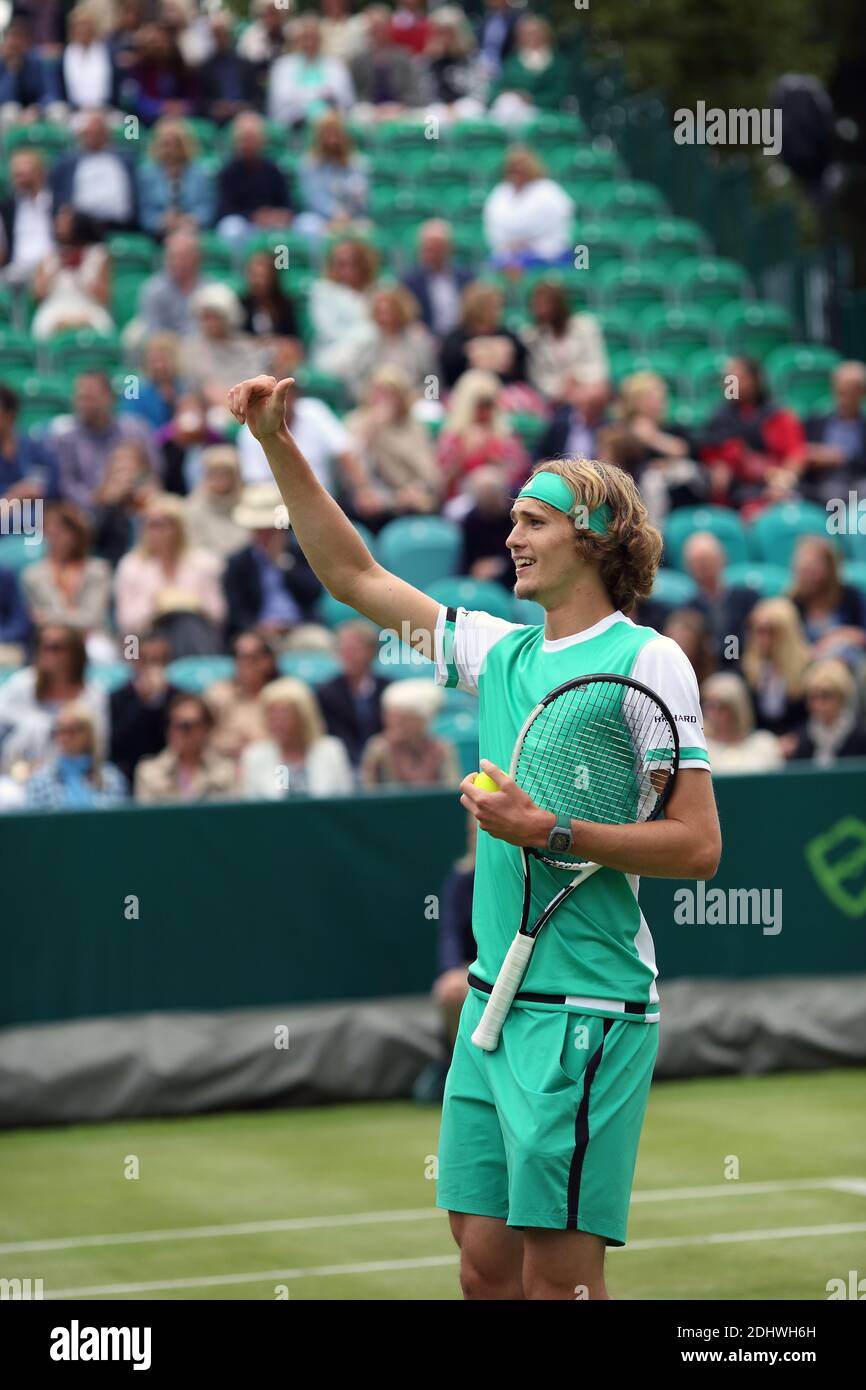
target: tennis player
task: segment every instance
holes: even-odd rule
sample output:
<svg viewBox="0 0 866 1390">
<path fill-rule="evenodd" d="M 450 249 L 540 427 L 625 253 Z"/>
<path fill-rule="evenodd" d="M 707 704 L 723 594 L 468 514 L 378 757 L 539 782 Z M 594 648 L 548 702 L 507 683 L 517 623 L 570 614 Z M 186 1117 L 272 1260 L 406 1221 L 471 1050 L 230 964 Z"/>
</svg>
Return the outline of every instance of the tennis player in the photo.
<svg viewBox="0 0 866 1390">
<path fill-rule="evenodd" d="M 378 565 L 335 500 L 319 484 L 285 426 L 285 395 L 291 381 L 258 376 L 231 389 L 231 411 L 260 440 L 306 557 L 328 592 L 387 629 L 394 629 L 435 660 L 437 681 L 479 695 L 481 764 L 501 791 L 482 791 L 465 778 L 461 799 L 480 824 L 472 924 L 478 947 L 445 1092 L 439 1152 L 438 1204 L 447 1209 L 461 1256 L 461 1283 L 466 1299 L 605 1299 L 605 1247 L 624 1245 L 634 1167 L 657 1049 L 659 1006 L 653 941 L 638 904 L 639 876 L 705 879 L 716 873 L 721 846 L 695 675 L 677 644 L 627 617 L 637 599 L 650 593 L 662 545 L 631 478 L 617 468 L 583 460 L 555 460 L 538 466 L 514 503 L 508 546 L 516 567 L 515 595 L 537 601 L 545 611 L 544 626 L 520 626 L 480 612 L 446 608 Z M 680 771 L 661 820 L 624 827 L 577 821 L 560 828 L 552 811 L 534 804 L 504 772 L 522 722 L 539 699 L 566 679 L 603 672 L 632 677 L 656 692 L 674 716 L 680 736 Z M 571 853 L 606 866 L 568 899 L 545 927 L 495 1052 L 482 1052 L 470 1040 L 521 915 L 523 880 L 518 846 L 562 845 L 563 830 L 571 836 Z M 541 873 L 533 881 L 533 915 L 551 894 Z"/>
</svg>

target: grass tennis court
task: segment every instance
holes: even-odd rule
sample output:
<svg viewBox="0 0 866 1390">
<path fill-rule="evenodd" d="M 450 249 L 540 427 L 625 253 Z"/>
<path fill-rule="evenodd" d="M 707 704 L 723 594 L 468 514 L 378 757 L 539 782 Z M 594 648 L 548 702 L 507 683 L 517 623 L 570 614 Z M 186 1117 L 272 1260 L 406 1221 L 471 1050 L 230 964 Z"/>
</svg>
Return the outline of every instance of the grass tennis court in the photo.
<svg viewBox="0 0 866 1390">
<path fill-rule="evenodd" d="M 457 1266 L 446 1217 L 433 1209 L 433 1183 L 427 1178 L 438 1133 L 439 1110 L 393 1103 L 250 1113 L 8 1133 L 0 1137 L 0 1188 L 4 1195 L 0 1239 L 0 1277 L 43 1279 L 45 1297 L 228 1299 L 274 1299 L 276 1285 L 285 1284 L 292 1300 L 457 1299 Z M 862 1168 L 864 1071 L 852 1070 L 655 1084 L 636 1173 L 628 1247 L 609 1256 L 608 1281 L 613 1297 L 680 1299 L 825 1299 L 827 1281 L 864 1267 L 866 1259 L 866 1175 Z M 724 1181 L 729 1155 L 739 1160 L 739 1181 Z M 132 1155 L 140 1164 L 138 1180 L 123 1177 Z"/>
</svg>

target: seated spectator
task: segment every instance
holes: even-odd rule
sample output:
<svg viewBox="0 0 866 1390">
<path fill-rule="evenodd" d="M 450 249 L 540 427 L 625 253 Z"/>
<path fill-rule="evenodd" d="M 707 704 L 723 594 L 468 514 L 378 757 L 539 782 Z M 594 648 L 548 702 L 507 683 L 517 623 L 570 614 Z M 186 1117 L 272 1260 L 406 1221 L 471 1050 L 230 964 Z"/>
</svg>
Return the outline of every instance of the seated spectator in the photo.
<svg viewBox="0 0 866 1390">
<path fill-rule="evenodd" d="M 365 26 L 365 50 L 353 59 L 349 68 L 358 103 L 353 113 L 356 118 L 383 120 L 398 118 L 408 109 L 420 106 L 426 97 L 421 69 L 406 50 L 393 43 L 391 35 L 391 13 L 385 4 L 369 4 L 361 13 Z"/>
<path fill-rule="evenodd" d="M 251 533 L 249 545 L 230 557 L 225 570 L 224 583 L 228 607 L 229 632 L 233 635 L 252 628 L 274 639 L 283 639 L 298 624 L 312 617 L 312 608 L 321 593 L 321 587 L 287 526 L 285 510 L 277 487 L 272 482 L 245 487 L 233 515 L 236 524 Z"/>
<path fill-rule="evenodd" d="M 244 332 L 263 340 L 266 346 L 273 346 L 273 339 L 280 338 L 291 340 L 292 348 L 300 361 L 302 350 L 299 340 L 299 326 L 294 306 L 288 294 L 283 290 L 273 256 L 264 251 L 251 255 L 245 269 L 247 292 L 242 296 L 241 303 L 243 313 L 242 326 Z"/>
<path fill-rule="evenodd" d="M 51 103 L 56 102 L 58 94 L 42 60 L 33 43 L 30 25 L 22 18 L 14 16 L 8 24 L 0 44 L 0 126 L 5 127 L 17 121 L 42 119 L 48 114 Z"/>
<path fill-rule="evenodd" d="M 405 277 L 404 284 L 417 301 L 424 324 L 438 337 L 443 338 L 459 325 L 462 312 L 461 295 L 472 279 L 471 272 L 452 266 L 452 237 L 450 224 L 442 219 L 431 219 L 421 225 L 418 234 L 418 263 Z"/>
<path fill-rule="evenodd" d="M 465 14 L 458 5 L 445 4 L 434 10 L 430 17 L 430 34 L 424 57 L 433 92 L 434 109 L 436 114 L 447 119 L 475 119 L 484 115 L 485 73 L 479 58 L 476 41 Z"/>
<path fill-rule="evenodd" d="M 170 703 L 168 714 L 168 746 L 154 757 L 144 757 L 137 765 L 134 782 L 135 801 L 144 804 L 159 804 L 210 801 L 230 798 L 234 790 L 235 778 L 234 764 L 213 749 L 210 740 L 214 720 L 206 702 L 199 696 L 185 692 L 177 695 Z"/>
<path fill-rule="evenodd" d="M 72 701 L 83 700 L 93 714 L 99 736 L 99 746 L 104 748 L 107 737 L 107 696 L 102 688 L 85 680 L 87 660 L 83 634 L 79 630 L 56 625 L 47 625 L 39 631 L 32 665 L 16 671 L 0 687 L 0 767 L 23 780 L 48 754 L 54 722 L 62 706 Z"/>
<path fill-rule="evenodd" d="M 171 332 L 181 337 L 191 334 L 195 327 L 191 306 L 192 297 L 198 290 L 211 282 L 202 276 L 200 245 L 195 233 L 179 231 L 166 238 L 164 250 L 164 269 L 144 281 L 139 300 L 139 310 L 143 332 L 148 335 L 160 332 Z"/>
<path fill-rule="evenodd" d="M 378 269 L 378 259 L 372 246 L 357 240 L 343 239 L 334 243 L 327 254 L 322 276 L 313 283 L 308 300 L 308 307 L 313 337 L 312 366 L 348 381 L 353 379 L 358 353 L 375 341 L 375 329 L 370 312 L 371 291 Z"/>
<path fill-rule="evenodd" d="M 381 701 L 383 693 L 391 682 L 373 670 L 379 648 L 378 632 L 374 625 L 361 618 L 341 623 L 336 632 L 337 654 L 341 668 L 341 673 L 317 687 L 317 696 L 329 733 L 341 740 L 353 765 L 358 767 L 366 741 L 382 730 Z"/>
<path fill-rule="evenodd" d="M 363 393 L 372 374 L 387 367 L 394 367 L 405 374 L 414 390 L 420 391 L 432 381 L 437 362 L 434 340 L 428 330 L 417 321 L 419 307 L 407 289 L 399 285 L 382 287 L 373 293 L 370 304 L 370 313 L 374 326 L 374 333 L 370 341 L 360 348 L 349 387 L 358 397 Z"/>
<path fill-rule="evenodd" d="M 92 506 L 93 530 L 93 550 L 114 568 L 136 539 L 141 525 L 141 519 L 151 497 L 161 491 L 159 481 L 150 464 L 148 453 L 139 441 L 118 442 L 110 454 L 104 475 L 93 497 Z"/>
<path fill-rule="evenodd" d="M 354 787 L 352 769 L 344 746 L 340 740 L 326 733 L 324 721 L 314 692 L 299 679 L 284 677 L 269 684 L 260 696 L 269 737 L 245 747 L 240 758 L 239 784 L 242 794 L 251 799 L 281 799 L 289 795 L 333 796 L 350 794 Z"/>
<path fill-rule="evenodd" d="M 119 82 L 125 76 L 138 60 L 138 34 L 145 24 L 146 16 L 145 12 L 146 0 L 117 0 L 107 40 L 112 63 L 117 73 Z"/>
<path fill-rule="evenodd" d="M 747 623 L 747 638 L 742 660 L 743 673 L 754 700 L 757 726 L 781 736 L 800 726 L 805 718 L 806 710 L 803 696 L 805 672 L 811 656 L 797 609 L 789 598 L 778 597 L 760 600 L 752 610 Z"/>
<path fill-rule="evenodd" d="M 270 69 L 267 91 L 267 114 L 270 119 L 290 127 L 298 126 L 307 121 L 314 121 L 330 107 L 346 113 L 353 104 L 355 94 L 349 70 L 341 60 L 325 56 L 322 51 L 320 22 L 317 16 L 308 13 L 293 21 L 289 27 L 291 52 L 276 59 Z"/>
<path fill-rule="evenodd" d="M 99 31 L 94 10 L 87 3 L 80 3 L 67 15 L 67 41 L 63 49 L 59 70 L 62 99 L 73 109 L 104 109 L 117 104 L 116 80 L 109 46 Z"/>
<path fill-rule="evenodd" d="M 540 16 L 526 14 L 518 20 L 514 33 L 514 50 L 503 64 L 502 69 L 490 92 L 491 115 L 507 124 L 525 124 L 540 111 L 555 111 L 561 108 L 564 100 L 570 93 L 569 73 L 565 62 L 553 49 L 554 34 L 548 22 Z"/>
<path fill-rule="evenodd" d="M 542 162 L 527 147 L 515 146 L 507 153 L 503 180 L 493 188 L 485 202 L 483 216 L 486 241 L 496 266 L 506 268 L 527 268 L 546 265 L 570 263 L 573 254 L 571 229 L 575 208 L 574 202 L 556 182 L 547 175 Z"/>
<path fill-rule="evenodd" d="M 52 168 L 50 179 L 55 213 L 62 207 L 68 206 L 92 219 L 101 235 L 133 228 L 136 218 L 135 163 L 131 155 L 120 146 L 112 144 L 110 129 L 104 113 L 90 110 L 82 114 L 77 130 L 78 149 L 59 158 Z"/>
<path fill-rule="evenodd" d="M 171 421 L 179 395 L 185 387 L 180 372 L 180 344 L 177 335 L 168 331 L 160 331 L 145 339 L 143 350 L 143 371 L 137 382 L 137 394 L 123 400 L 122 409 L 141 418 L 153 429 L 159 429 Z"/>
<path fill-rule="evenodd" d="M 668 391 L 664 378 L 652 371 L 639 371 L 626 378 L 620 385 L 619 414 L 628 437 L 630 468 L 638 483 L 654 524 L 660 525 L 669 512 L 677 507 L 696 505 L 706 500 L 708 489 L 706 470 L 693 459 L 693 443 L 686 431 L 667 423 Z"/>
<path fill-rule="evenodd" d="M 39 628 L 46 625 L 70 627 L 80 631 L 86 639 L 88 654 L 93 661 L 108 661 L 114 658 L 114 645 L 108 634 L 111 591 L 111 569 L 105 560 L 89 554 L 92 532 L 87 518 L 72 504 L 56 501 L 44 510 L 44 531 L 47 553 L 46 557 L 26 567 L 21 576 L 22 588 L 32 622 Z"/>
<path fill-rule="evenodd" d="M 18 432 L 17 421 L 20 408 L 20 399 L 17 393 L 7 385 L 0 384 L 0 498 L 8 500 L 30 498 L 51 498 L 57 496 L 58 482 L 58 467 L 56 458 L 48 443 Z"/>
<path fill-rule="evenodd" d="M 292 207 L 286 176 L 276 163 L 264 155 L 266 132 L 264 121 L 256 112 L 246 111 L 236 117 L 232 126 L 232 156 L 220 170 L 217 183 L 217 230 L 233 249 L 240 249 L 258 231 L 288 227 L 292 221 Z"/>
<path fill-rule="evenodd" d="M 866 487 L 866 417 L 863 412 L 866 395 L 866 364 L 858 361 L 848 361 L 837 365 L 832 376 L 834 408 L 826 414 L 810 417 L 805 426 L 807 442 L 805 451 L 804 470 L 800 477 L 799 490 L 801 495 L 823 506 L 833 497 L 846 497 L 849 487 Z"/>
<path fill-rule="evenodd" d="M 322 51 L 326 56 L 336 58 L 348 64 L 355 57 L 362 53 L 365 47 L 365 27 L 363 15 L 352 15 L 351 0 L 322 0 L 321 9 L 322 14 L 321 27 Z"/>
<path fill-rule="evenodd" d="M 199 112 L 219 125 L 224 125 L 235 118 L 239 113 L 257 102 L 258 93 L 255 67 L 234 49 L 234 19 L 227 10 L 216 10 L 208 16 L 214 52 L 200 66 L 197 73 L 200 101 Z"/>
<path fill-rule="evenodd" d="M 471 505 L 460 520 L 463 542 L 459 572 L 476 579 L 500 582 L 510 593 L 514 586 L 514 566 L 505 542 L 513 529 L 511 517 L 512 491 L 496 466 L 482 465 L 469 474 L 465 487 L 466 496 L 471 499 Z"/>
<path fill-rule="evenodd" d="M 495 286 L 476 281 L 464 288 L 460 323 L 443 340 L 440 357 L 446 387 L 451 388 L 470 367 L 496 373 L 503 383 L 526 382 L 527 350 L 523 342 L 502 324 L 504 300 L 501 290 Z"/>
<path fill-rule="evenodd" d="M 714 651 L 708 622 L 700 611 L 690 607 L 682 607 L 669 612 L 663 623 L 663 635 L 674 640 L 688 658 L 700 686 L 717 669 L 718 663 Z M 640 622 L 644 621 L 645 606 L 649 600 L 640 605 Z M 655 619 L 651 625 L 655 626 Z"/>
<path fill-rule="evenodd" d="M 164 458 L 164 481 L 167 490 L 184 496 L 191 492 L 201 480 L 203 451 L 211 446 L 225 442 L 223 432 L 211 424 L 212 411 L 203 392 L 189 389 L 178 395 L 174 414 L 170 422 L 159 431 L 156 437 Z"/>
<path fill-rule="evenodd" d="M 570 375 L 565 382 L 561 401 L 554 413 L 549 425 L 538 441 L 535 452 L 536 460 L 561 456 L 597 458 L 600 452 L 599 436 L 608 423 L 607 408 L 610 395 L 610 385 L 605 379 L 586 381 Z"/>
<path fill-rule="evenodd" d="M 10 568 L 0 567 L 0 659 L 4 665 L 20 665 L 24 658 L 24 647 L 31 637 L 31 621 L 21 593 L 18 573 Z"/>
<path fill-rule="evenodd" d="M 369 739 L 362 756 L 361 775 L 363 786 L 370 788 L 385 786 L 456 786 L 460 780 L 459 763 L 455 747 L 449 740 L 435 736 L 430 731 L 430 724 L 442 706 L 442 690 L 428 679 L 410 678 L 392 683 L 383 693 L 381 700 L 383 731 Z"/>
<path fill-rule="evenodd" d="M 137 168 L 139 217 L 142 228 L 153 236 L 161 238 L 180 229 L 197 231 L 212 225 L 215 213 L 215 197 L 212 178 L 203 163 L 197 158 L 198 144 L 189 126 L 182 120 L 165 116 L 155 126 L 146 157 Z"/>
<path fill-rule="evenodd" d="M 857 716 L 857 690 L 854 678 L 844 662 L 834 657 L 816 661 L 807 671 L 804 684 L 808 718 L 803 727 L 786 736 L 790 743 L 788 754 L 794 760 L 810 759 L 817 767 L 831 767 L 840 759 L 850 757 L 866 757 L 866 730 Z"/>
<path fill-rule="evenodd" d="M 97 730 L 92 710 L 82 701 L 74 701 L 64 705 L 59 711 L 54 727 L 54 755 L 32 774 L 26 785 L 26 803 L 31 809 L 46 810 L 74 809 L 115 806 L 126 800 L 129 794 L 125 778 L 113 763 L 103 760 L 99 752 Z"/>
<path fill-rule="evenodd" d="M 238 38 L 237 49 L 240 56 L 259 70 L 267 71 L 275 59 L 283 53 L 286 43 L 287 10 L 276 0 L 253 0 L 249 10 L 254 17 Z"/>
<path fill-rule="evenodd" d="M 427 17 L 427 0 L 398 0 L 390 25 L 390 40 L 406 50 L 417 58 L 424 54 L 432 34 L 431 20 Z"/>
<path fill-rule="evenodd" d="M 166 26 L 175 41 L 184 61 L 196 76 L 204 63 L 214 52 L 215 47 L 207 13 L 197 13 L 196 0 L 159 0 L 159 18 L 161 23 Z"/>
<path fill-rule="evenodd" d="M 465 486 L 469 476 L 475 469 L 494 466 L 505 487 L 518 491 L 529 470 L 529 459 L 520 439 L 513 433 L 498 400 L 500 389 L 498 378 L 489 372 L 470 370 L 463 374 L 451 395 L 443 429 L 439 437 L 437 453 L 446 493 L 449 498 L 460 496 L 462 516 L 472 505 Z"/>
<path fill-rule="evenodd" d="M 701 701 L 705 722 L 704 727 L 710 766 L 714 774 L 772 771 L 785 765 L 780 741 L 775 734 L 765 729 L 756 729 L 749 690 L 739 676 L 732 673 L 719 673 L 709 677 L 702 689 Z"/>
<path fill-rule="evenodd" d="M 37 150 L 19 149 L 13 153 L 9 162 L 11 194 L 0 199 L 0 263 L 3 267 L 3 279 L 10 284 L 25 285 L 29 283 L 38 266 L 54 249 L 54 226 L 51 194 L 48 188 L 43 160 Z"/>
<path fill-rule="evenodd" d="M 260 696 L 267 685 L 278 678 L 279 672 L 275 655 L 266 638 L 257 631 L 240 632 L 234 641 L 235 674 L 232 678 L 215 682 L 205 691 L 205 698 L 215 718 L 215 724 L 212 742 L 215 749 L 226 757 L 236 760 L 244 748 L 267 737 L 267 728 Z"/>
<path fill-rule="evenodd" d="M 99 229 L 90 217 L 67 207 L 61 207 L 54 218 L 55 247 L 37 267 L 32 280 L 32 295 L 38 306 L 30 330 L 36 341 L 45 340 L 60 332 L 87 328 L 103 334 L 112 334 L 114 323 L 107 306 L 111 301 L 111 262 L 106 248 L 98 243 Z"/>
<path fill-rule="evenodd" d="M 160 494 L 151 498 L 146 508 L 141 536 L 137 543 L 119 562 L 114 580 L 116 621 L 121 640 L 127 635 L 142 633 L 170 608 L 172 612 L 189 615 L 188 628 L 210 629 L 215 637 L 220 634 L 226 615 L 226 606 L 220 582 L 222 565 L 215 556 L 189 545 L 185 525 L 183 501 L 169 494 Z M 178 641 L 173 640 L 174 656 L 198 653 L 182 649 Z M 218 641 L 212 649 L 221 649 Z"/>
<path fill-rule="evenodd" d="M 160 460 L 151 430 L 144 421 L 127 414 L 116 414 L 113 388 L 107 374 L 97 371 L 84 371 L 76 378 L 73 399 L 74 416 L 71 423 L 58 427 L 53 442 L 59 465 L 60 491 L 63 498 L 87 510 L 91 508 L 106 473 L 109 459 L 116 446 L 123 442 L 140 443 L 146 452 L 150 471 L 156 476 L 160 475 Z"/>
<path fill-rule="evenodd" d="M 727 561 L 726 552 L 717 537 L 709 532 L 696 532 L 689 537 L 683 548 L 683 564 L 686 571 L 698 586 L 698 594 L 689 601 L 688 607 L 701 613 L 710 630 L 713 647 L 717 660 L 727 660 L 738 656 L 744 638 L 747 619 L 759 597 L 755 591 L 745 586 L 730 586 L 725 582 L 724 573 Z"/>
<path fill-rule="evenodd" d="M 170 683 L 167 668 L 172 656 L 171 646 L 166 636 L 154 630 L 140 635 L 137 659 L 130 661 L 131 679 L 110 694 L 110 758 L 132 785 L 137 766 L 142 758 L 155 756 L 165 748 L 168 728 L 168 711 L 172 701 L 182 692 Z"/>
<path fill-rule="evenodd" d="M 516 26 L 520 17 L 509 5 L 507 0 L 484 0 L 484 14 L 477 23 L 477 30 L 482 66 L 487 76 L 496 76 L 500 71 L 504 62 L 513 53 Z"/>
<path fill-rule="evenodd" d="M 537 283 L 530 297 L 531 325 L 522 330 L 520 336 L 528 351 L 527 375 L 530 382 L 542 395 L 557 400 L 561 399 L 568 379 L 573 378 L 589 382 L 606 381 L 609 373 L 608 360 L 600 323 L 593 314 L 583 312 L 571 313 L 566 295 L 561 286 L 552 281 Z"/>
<path fill-rule="evenodd" d="M 793 582 L 791 597 L 802 622 L 806 639 L 813 649 L 813 655 L 820 657 L 837 656 L 856 666 L 862 661 L 866 639 L 866 598 L 860 589 L 842 582 L 843 551 L 827 537 L 804 535 L 797 544 L 793 559 Z"/>
<path fill-rule="evenodd" d="M 201 287 L 196 292 L 190 305 L 196 324 L 196 331 L 181 345 L 182 374 L 192 390 L 200 392 L 210 406 L 224 406 L 227 391 L 238 381 L 264 371 L 267 361 L 267 346 L 241 330 L 243 311 L 239 299 L 227 285 L 215 283 Z"/>
<path fill-rule="evenodd" d="M 121 102 L 125 109 L 137 115 L 145 125 L 151 126 L 163 118 L 177 118 L 194 114 L 197 100 L 197 87 L 195 75 L 182 54 L 176 35 L 167 23 L 150 23 L 142 26 L 136 36 L 136 59 L 126 70 L 120 85 Z"/>
<path fill-rule="evenodd" d="M 285 422 L 297 444 L 318 480 L 329 491 L 350 490 L 365 486 L 369 481 L 355 453 L 352 435 L 325 403 L 315 398 L 300 395 L 295 382 L 286 392 Z M 244 424 L 237 437 L 242 476 L 245 483 L 272 482 L 272 474 L 260 444 Z"/>
<path fill-rule="evenodd" d="M 208 446 L 201 454 L 201 480 L 185 501 L 185 517 L 190 544 L 224 560 L 245 546 L 248 538 L 246 531 L 233 521 L 233 513 L 240 499 L 241 487 L 240 469 L 237 450 L 230 444 Z"/>
<path fill-rule="evenodd" d="M 368 206 L 368 181 L 365 162 L 355 153 L 353 143 L 342 119 L 337 112 L 330 111 L 321 116 L 316 122 L 312 144 L 301 161 L 298 177 L 301 204 L 304 210 L 297 220 L 297 230 L 317 238 L 344 230 L 354 222 L 365 219 Z"/>
<path fill-rule="evenodd" d="M 702 458 L 709 464 L 712 488 L 711 501 L 743 509 L 746 515 L 790 493 L 795 486 L 805 453 L 805 435 L 800 421 L 793 412 L 776 404 L 770 397 L 761 365 L 756 359 L 737 355 L 725 365 L 725 380 L 735 382 L 738 394 L 735 399 L 727 399 L 706 425 L 702 434 Z"/>
<path fill-rule="evenodd" d="M 345 425 L 356 443 L 358 456 L 368 474 L 370 486 L 375 493 L 381 510 L 380 524 L 392 517 L 412 513 L 428 513 L 437 511 L 442 489 L 440 471 L 425 427 L 412 416 L 413 390 L 408 375 L 397 366 L 383 366 L 369 378 L 364 404 L 346 418 Z"/>
</svg>

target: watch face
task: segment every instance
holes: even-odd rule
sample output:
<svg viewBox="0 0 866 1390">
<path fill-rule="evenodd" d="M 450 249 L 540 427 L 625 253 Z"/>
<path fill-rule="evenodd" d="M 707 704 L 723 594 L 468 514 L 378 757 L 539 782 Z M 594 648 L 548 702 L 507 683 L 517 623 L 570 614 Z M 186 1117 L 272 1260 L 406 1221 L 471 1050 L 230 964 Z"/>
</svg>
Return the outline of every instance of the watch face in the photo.
<svg viewBox="0 0 866 1390">
<path fill-rule="evenodd" d="M 549 843 L 549 847 L 556 852 L 563 852 L 568 851 L 571 845 L 571 832 L 557 829 L 551 832 Z"/>
</svg>

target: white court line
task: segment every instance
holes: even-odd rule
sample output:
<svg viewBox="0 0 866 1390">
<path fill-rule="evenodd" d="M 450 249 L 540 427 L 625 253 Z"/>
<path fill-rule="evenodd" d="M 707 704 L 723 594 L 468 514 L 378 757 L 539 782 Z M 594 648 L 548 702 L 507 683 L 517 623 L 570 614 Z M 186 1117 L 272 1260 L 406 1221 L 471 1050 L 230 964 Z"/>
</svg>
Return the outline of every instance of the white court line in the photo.
<svg viewBox="0 0 866 1390">
<path fill-rule="evenodd" d="M 443 1216 L 442 1210 L 434 1207 L 330 1216 L 320 1216 L 207 1226 L 93 1235 L 0 1244 L 0 1254 L 34 1253 L 52 1250 L 96 1248 L 129 1244 L 157 1243 L 175 1240 L 205 1239 L 424 1220 Z M 802 1190 L 836 1190 L 866 1196 L 866 1179 L 838 1177 L 830 1178 L 771 1181 L 747 1184 L 735 1182 L 699 1187 L 643 1190 L 632 1194 L 632 1204 L 722 1197 L 762 1195 Z"/>
<path fill-rule="evenodd" d="M 297 1279 L 388 1272 L 457 1265 L 457 1258 L 456 1254 L 420 1258 L 339 1265 L 278 1269 L 240 1274 L 74 1288 L 44 1293 L 46 1300 L 69 1300 L 82 1298 L 212 1287 L 225 1287 L 262 1282 L 284 1282 Z M 642 1251 L 682 1247 L 790 1239 L 814 1238 L 866 1232 L 866 1223 L 846 1223 L 836 1225 L 791 1227 L 768 1230 L 719 1233 L 697 1236 L 638 1241 L 616 1249 L 617 1254 L 637 1250 Z"/>
</svg>

